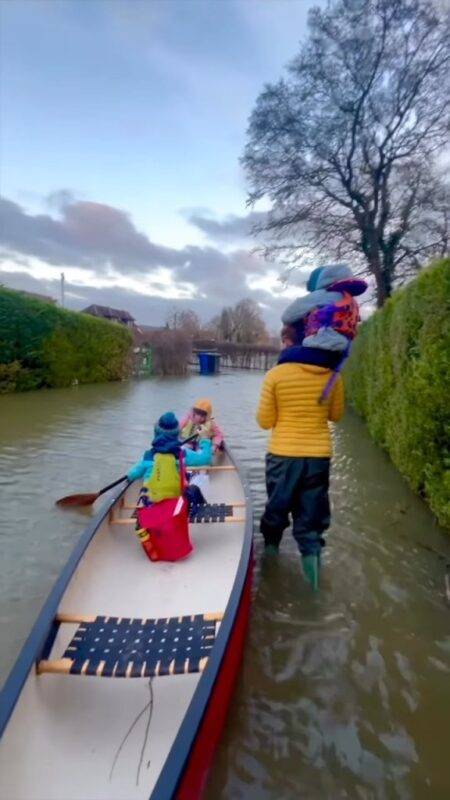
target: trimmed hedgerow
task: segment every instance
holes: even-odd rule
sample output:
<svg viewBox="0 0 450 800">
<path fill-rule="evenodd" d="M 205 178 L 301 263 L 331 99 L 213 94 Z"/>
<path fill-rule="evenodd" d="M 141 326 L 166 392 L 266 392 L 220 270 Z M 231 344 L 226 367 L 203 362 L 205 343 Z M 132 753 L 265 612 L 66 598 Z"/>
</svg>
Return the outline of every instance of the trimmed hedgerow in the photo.
<svg viewBox="0 0 450 800">
<path fill-rule="evenodd" d="M 80 313 L 68 311 L 8 289 L 0 288 L 0 393 L 48 387 L 62 387 L 71 385 L 75 380 L 81 383 L 90 383 L 119 380 L 128 374 L 130 349 L 132 342 L 131 333 L 124 327 Z"/>
<path fill-rule="evenodd" d="M 424 497 L 442 524 L 450 527 L 450 258 L 446 258 L 430 266 L 405 288 L 394 293 L 383 308 L 362 324 L 345 371 L 345 382 L 349 401 L 366 420 L 372 438 L 386 450 L 401 473 L 406 477 L 413 489 Z"/>
</svg>

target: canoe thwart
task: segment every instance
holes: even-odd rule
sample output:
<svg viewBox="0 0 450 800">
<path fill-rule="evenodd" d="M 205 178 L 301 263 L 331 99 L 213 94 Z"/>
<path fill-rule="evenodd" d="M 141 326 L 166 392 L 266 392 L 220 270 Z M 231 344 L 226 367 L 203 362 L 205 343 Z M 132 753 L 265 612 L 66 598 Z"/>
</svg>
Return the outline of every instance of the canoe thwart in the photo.
<svg viewBox="0 0 450 800">
<path fill-rule="evenodd" d="M 230 523 L 244 523 L 247 519 L 244 517 L 227 517 L 223 519 L 211 519 L 203 518 L 199 519 L 195 518 L 190 520 L 191 523 L 215 522 Z M 109 520 L 110 524 L 129 525 L 136 524 L 136 517 L 132 517 L 130 518 L 113 518 Z"/>
<path fill-rule="evenodd" d="M 37 674 L 47 673 L 109 677 L 150 677 L 203 671 L 207 664 L 210 652 L 215 642 L 217 624 L 223 617 L 222 612 L 211 612 L 203 614 L 153 619 L 143 619 L 103 616 L 83 619 L 61 658 L 53 660 L 40 660 L 37 665 Z M 60 615 L 62 622 L 76 620 L 76 615 Z"/>
<path fill-rule="evenodd" d="M 121 502 L 118 504 L 121 509 L 128 510 L 136 510 L 136 503 L 132 504 L 125 502 L 124 498 L 121 498 Z M 224 504 L 228 507 L 239 508 L 245 508 L 246 506 L 245 501 L 230 501 Z M 214 505 L 223 505 L 220 503 L 218 504 L 211 504 Z"/>
<path fill-rule="evenodd" d="M 87 615 L 60 613 L 56 613 L 56 621 L 60 623 L 76 624 L 85 623 L 90 623 L 95 622 L 96 616 L 94 615 Z"/>
<path fill-rule="evenodd" d="M 206 471 L 210 472 L 221 471 L 236 471 L 236 466 L 230 464 L 226 465 L 201 466 L 190 466 L 185 468 L 188 473 L 197 472 L 201 472 Z"/>
<path fill-rule="evenodd" d="M 40 674 L 44 673 L 44 672 L 56 674 L 69 674 L 73 661 L 72 659 L 66 658 L 62 658 L 55 660 L 42 660 L 38 662 L 37 667 L 37 673 Z"/>
</svg>

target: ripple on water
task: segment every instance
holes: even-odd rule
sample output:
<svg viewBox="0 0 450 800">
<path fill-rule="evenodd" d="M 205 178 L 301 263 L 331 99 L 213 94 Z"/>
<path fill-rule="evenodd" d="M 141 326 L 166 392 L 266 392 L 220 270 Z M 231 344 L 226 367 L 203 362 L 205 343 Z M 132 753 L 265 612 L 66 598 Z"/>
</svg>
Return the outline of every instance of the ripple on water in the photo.
<svg viewBox="0 0 450 800">
<path fill-rule="evenodd" d="M 362 423 L 351 415 L 335 431 L 336 456 L 332 476 L 333 525 L 329 533 L 320 594 L 312 596 L 302 579 L 299 556 L 290 533 L 286 532 L 279 557 L 269 562 L 262 558 L 262 547 L 255 520 L 256 567 L 252 616 L 241 678 L 207 792 L 206 800 L 340 800 L 439 799 L 450 796 L 450 777 L 447 769 L 449 730 L 447 704 L 449 655 L 448 610 L 443 601 L 445 563 L 435 553 L 443 553 L 450 559 L 450 546 L 420 501 L 413 497 L 386 457 L 370 441 Z M 88 387 L 0 398 L 0 478 L 5 518 L 1 533 L 4 578 L 0 587 L 3 675 L 7 671 L 49 589 L 90 515 L 73 512 L 65 514 L 52 506 L 57 497 L 76 491 L 93 491 L 123 473 L 149 444 L 153 422 L 167 407 L 182 413 L 197 396 L 211 396 L 215 412 L 249 477 L 257 518 L 265 501 L 264 454 L 267 438 L 253 420 L 262 375 L 240 372 L 211 380 L 197 376 L 186 379 Z"/>
</svg>

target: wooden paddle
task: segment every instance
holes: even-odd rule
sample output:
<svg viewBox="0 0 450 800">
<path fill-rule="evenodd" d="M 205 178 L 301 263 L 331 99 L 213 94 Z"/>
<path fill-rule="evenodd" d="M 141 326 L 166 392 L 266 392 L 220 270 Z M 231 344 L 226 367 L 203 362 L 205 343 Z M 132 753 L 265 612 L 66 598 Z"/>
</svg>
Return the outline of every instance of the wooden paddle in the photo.
<svg viewBox="0 0 450 800">
<path fill-rule="evenodd" d="M 61 498 L 56 501 L 56 505 L 65 507 L 70 506 L 88 506 L 93 504 L 100 496 L 121 483 L 127 480 L 127 475 L 125 475 L 100 490 L 96 493 L 75 494 L 66 496 Z M 198 433 L 196 433 L 179 443 L 183 445 L 198 437 Z"/>
<path fill-rule="evenodd" d="M 57 500 L 55 504 L 59 506 L 88 506 L 93 504 L 100 496 L 119 484 L 127 480 L 127 475 L 125 475 L 100 490 L 96 493 L 75 494 L 63 497 Z"/>
</svg>

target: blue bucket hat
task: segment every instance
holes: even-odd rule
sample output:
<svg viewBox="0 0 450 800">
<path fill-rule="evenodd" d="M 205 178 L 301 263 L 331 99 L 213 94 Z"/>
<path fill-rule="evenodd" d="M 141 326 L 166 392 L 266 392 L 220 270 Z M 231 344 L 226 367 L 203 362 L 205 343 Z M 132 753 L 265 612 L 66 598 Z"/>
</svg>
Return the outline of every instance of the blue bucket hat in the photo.
<svg viewBox="0 0 450 800">
<path fill-rule="evenodd" d="M 353 276 L 352 272 L 349 266 L 345 264 L 330 264 L 315 268 L 310 275 L 306 285 L 307 289 L 311 292 L 320 289 L 325 289 L 332 284 L 341 281 L 351 279 Z"/>
</svg>

